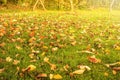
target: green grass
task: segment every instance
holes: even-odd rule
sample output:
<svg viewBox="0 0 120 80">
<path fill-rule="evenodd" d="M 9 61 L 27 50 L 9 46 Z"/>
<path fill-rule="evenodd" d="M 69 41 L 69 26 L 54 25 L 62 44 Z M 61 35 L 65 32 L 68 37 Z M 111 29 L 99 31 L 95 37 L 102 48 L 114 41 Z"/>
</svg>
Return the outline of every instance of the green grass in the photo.
<svg viewBox="0 0 120 80">
<path fill-rule="evenodd" d="M 120 51 L 115 49 L 115 45 L 119 46 L 120 48 L 120 26 L 119 19 L 120 15 L 117 13 L 120 13 L 119 11 L 114 11 L 110 13 L 109 11 L 94 10 L 92 11 L 76 11 L 75 13 L 65 12 L 50 11 L 44 12 L 40 11 L 30 12 L 32 11 L 26 12 L 19 12 L 15 13 L 13 12 L 3 13 L 5 12 L 0 13 L 0 33 L 2 33 L 1 29 L 5 29 L 6 33 L 2 36 L 0 36 L 0 44 L 5 42 L 5 46 L 0 46 L 0 69 L 4 68 L 5 70 L 0 73 L 0 80 L 33 80 L 35 79 L 37 74 L 44 73 L 48 74 L 46 75 L 53 74 L 60 74 L 63 78 L 63 80 L 119 80 L 120 76 L 120 72 L 118 70 L 116 75 L 113 74 L 111 68 L 108 68 L 104 65 L 106 64 L 118 62 L 120 61 Z M 85 71 L 83 74 L 71 76 L 69 74 L 74 71 L 79 69 L 77 67 L 79 64 L 88 66 L 92 69 L 89 71 Z M 51 70 L 49 65 L 43 61 L 45 57 L 48 57 L 51 63 L 56 65 L 57 67 L 58 68 L 53 71 Z M 21 70 L 26 68 L 31 64 L 37 66 L 36 70 L 29 72 L 25 72 L 25 73 Z M 100 63 L 93 63 L 88 60 L 88 57 L 93 55 L 97 56 L 95 57 L 102 60 L 101 61 Z M 95 54 L 85 53 L 80 51 L 87 50 L 88 45 L 90 45 L 89 50 L 90 51 L 94 49 L 96 51 L 91 51 Z M 68 64 L 70 68 L 66 72 L 63 67 Z M 7 57 L 11 57 L 13 61 L 7 62 L 6 60 Z M 21 62 L 15 65 L 13 63 L 14 60 L 18 60 Z M 29 36 L 31 32 L 35 31 L 35 35 Z M 51 50 L 56 47 L 59 49 L 57 51 L 53 51 Z M 40 80 L 49 80 L 49 75 L 47 78 L 39 79 Z M 29 54 L 34 54 L 33 58 L 30 58 Z M 29 42 L 29 40 L 34 37 L 36 39 Z M 40 51 L 37 53 L 31 52 L 33 51 L 31 50 Z M 108 73 L 108 76 L 105 76 L 104 73 Z M 32 60 L 37 60 L 34 62 L 29 62 Z M 76 42 L 76 44 L 71 45 L 73 44 L 71 43 Z M 106 50 L 108 50 L 108 54 L 106 54 Z M 20 47 L 21 49 L 17 48 L 16 46 Z M 17 70 L 17 68 L 18 67 L 21 69 Z M 45 53 L 45 55 L 41 54 Z M 44 38 L 39 38 L 42 37 Z"/>
</svg>

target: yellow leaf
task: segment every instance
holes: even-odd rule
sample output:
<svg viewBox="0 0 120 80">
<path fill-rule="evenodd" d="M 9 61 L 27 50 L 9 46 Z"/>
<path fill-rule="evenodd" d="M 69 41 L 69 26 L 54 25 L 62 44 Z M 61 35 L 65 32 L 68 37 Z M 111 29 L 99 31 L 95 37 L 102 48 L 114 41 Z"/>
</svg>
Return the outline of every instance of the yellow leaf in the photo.
<svg viewBox="0 0 120 80">
<path fill-rule="evenodd" d="M 62 76 L 58 74 L 57 74 L 52 77 L 55 79 L 62 79 Z"/>
<path fill-rule="evenodd" d="M 77 70 L 72 73 L 74 74 L 83 74 L 85 70 L 86 69 L 79 69 L 81 70 Z"/>
<path fill-rule="evenodd" d="M 57 68 L 55 64 L 50 64 L 51 68 L 51 70 L 55 70 Z"/>
<path fill-rule="evenodd" d="M 116 50 L 120 50 L 120 46 L 118 46 L 114 49 Z"/>
<path fill-rule="evenodd" d="M 106 72 L 105 71 L 104 76 L 108 76 L 110 75 Z"/>
<path fill-rule="evenodd" d="M 6 61 L 8 62 L 11 62 L 12 60 L 12 58 L 10 57 L 6 57 Z"/>
<path fill-rule="evenodd" d="M 36 66 L 32 65 L 29 65 L 27 68 L 28 71 L 32 71 L 36 69 Z"/>
<path fill-rule="evenodd" d="M 49 60 L 48 56 L 47 58 L 46 56 L 44 59 L 44 62 L 48 62 Z"/>
<path fill-rule="evenodd" d="M 51 74 L 49 75 L 50 79 L 53 79 L 53 74 Z"/>
<path fill-rule="evenodd" d="M 114 69 L 112 72 L 115 76 L 117 73 Z"/>
</svg>

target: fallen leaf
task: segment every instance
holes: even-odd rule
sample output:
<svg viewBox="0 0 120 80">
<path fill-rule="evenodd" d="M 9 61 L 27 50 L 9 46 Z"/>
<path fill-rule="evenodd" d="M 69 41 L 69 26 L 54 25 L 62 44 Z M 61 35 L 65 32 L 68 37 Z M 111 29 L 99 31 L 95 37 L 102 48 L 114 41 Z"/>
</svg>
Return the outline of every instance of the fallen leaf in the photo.
<svg viewBox="0 0 120 80">
<path fill-rule="evenodd" d="M 57 68 L 55 64 L 50 64 L 51 68 L 51 70 L 55 70 Z"/>
<path fill-rule="evenodd" d="M 36 76 L 37 79 L 42 78 L 46 78 L 47 76 L 47 74 L 43 73 L 39 74 Z"/>
<path fill-rule="evenodd" d="M 0 68 L 0 73 L 3 73 L 5 69 L 6 68 L 2 68 L 1 70 Z"/>
<path fill-rule="evenodd" d="M 23 71 L 21 72 L 32 71 L 36 69 L 36 66 L 32 65 L 29 65 L 27 68 L 21 70 Z"/>
<path fill-rule="evenodd" d="M 0 47 L 4 47 L 5 45 L 4 41 L 3 43 L 0 43 Z"/>
<path fill-rule="evenodd" d="M 100 63 L 101 61 L 101 60 L 96 58 L 94 54 L 93 56 L 88 57 L 88 60 L 93 63 Z"/>
<path fill-rule="evenodd" d="M 83 74 L 85 70 L 86 69 L 82 69 L 78 70 L 75 71 L 71 73 L 75 74 Z"/>
<path fill-rule="evenodd" d="M 12 58 L 10 57 L 6 57 L 6 62 L 11 62 L 12 60 Z"/>
<path fill-rule="evenodd" d="M 53 75 L 53 78 L 57 80 L 60 79 L 62 79 L 62 76 L 59 74 L 55 74 L 57 75 Z"/>
<path fill-rule="evenodd" d="M 49 60 L 48 56 L 47 58 L 46 56 L 44 59 L 44 62 L 48 62 Z"/>
<path fill-rule="evenodd" d="M 66 65 L 63 67 L 65 71 L 68 71 L 69 67 L 69 65 Z"/>
<path fill-rule="evenodd" d="M 51 79 L 53 79 L 53 74 L 50 74 L 49 77 Z"/>
<path fill-rule="evenodd" d="M 115 76 L 117 73 L 114 69 L 112 72 Z"/>
<path fill-rule="evenodd" d="M 92 69 L 88 66 L 82 65 L 78 65 L 77 67 L 84 70 L 85 68 L 88 72 L 89 71 Z"/>
<path fill-rule="evenodd" d="M 19 60 L 15 60 L 14 59 L 13 64 L 16 65 L 21 62 Z"/>
<path fill-rule="evenodd" d="M 52 52 L 56 52 L 58 49 L 58 47 L 54 47 L 53 49 L 52 47 Z"/>
<path fill-rule="evenodd" d="M 113 67 L 112 69 L 116 71 L 120 71 L 120 67 Z"/>
<path fill-rule="evenodd" d="M 108 76 L 110 75 L 106 72 L 105 71 L 104 76 Z"/>
</svg>

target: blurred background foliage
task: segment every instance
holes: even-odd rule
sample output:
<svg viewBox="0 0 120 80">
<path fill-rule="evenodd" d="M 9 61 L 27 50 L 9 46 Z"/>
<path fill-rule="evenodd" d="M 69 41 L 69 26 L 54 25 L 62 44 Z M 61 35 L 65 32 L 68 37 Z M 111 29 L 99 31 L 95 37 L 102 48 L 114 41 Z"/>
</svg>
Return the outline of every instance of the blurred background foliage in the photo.
<svg viewBox="0 0 120 80">
<path fill-rule="evenodd" d="M 0 0 L 0 4 L 2 7 L 9 8 L 15 6 L 17 8 L 32 9 L 33 9 L 34 6 L 34 9 L 54 10 L 71 10 L 75 9 L 73 10 L 80 9 L 88 9 L 103 8 L 109 8 L 116 9 L 120 9 L 120 0 Z"/>
</svg>

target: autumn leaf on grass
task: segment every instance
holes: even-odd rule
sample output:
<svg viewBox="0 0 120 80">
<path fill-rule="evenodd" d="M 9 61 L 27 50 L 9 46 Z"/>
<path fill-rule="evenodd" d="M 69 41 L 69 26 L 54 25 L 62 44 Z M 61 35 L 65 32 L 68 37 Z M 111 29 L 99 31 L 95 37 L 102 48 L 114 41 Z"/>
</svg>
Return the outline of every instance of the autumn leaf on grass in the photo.
<svg viewBox="0 0 120 80">
<path fill-rule="evenodd" d="M 1 44 L 0 42 L 0 47 L 4 47 L 5 45 L 5 43 L 3 41 Z"/>
<path fill-rule="evenodd" d="M 22 48 L 20 46 L 16 46 L 16 49 L 21 50 Z"/>
<path fill-rule="evenodd" d="M 14 59 L 13 64 L 16 65 L 21 62 L 19 60 L 15 60 Z"/>
<path fill-rule="evenodd" d="M 42 78 L 46 78 L 47 76 L 47 74 L 43 73 L 41 73 L 37 75 L 36 78 L 38 79 Z"/>
<path fill-rule="evenodd" d="M 114 49 L 120 51 L 120 46 L 118 46 Z"/>
<path fill-rule="evenodd" d="M 10 57 L 6 57 L 6 62 L 11 62 L 12 60 L 12 58 Z"/>
<path fill-rule="evenodd" d="M 108 67 L 112 67 L 116 65 L 120 65 L 120 62 L 114 62 L 116 63 L 104 64 Z"/>
<path fill-rule="evenodd" d="M 63 77 L 59 74 L 53 75 L 55 74 L 50 74 L 49 78 L 50 76 L 50 79 L 61 80 Z"/>
<path fill-rule="evenodd" d="M 94 54 L 93 56 L 88 57 L 88 60 L 93 63 L 100 63 L 101 61 L 101 60 L 96 58 Z"/>
<path fill-rule="evenodd" d="M 26 68 L 21 70 L 24 72 L 27 71 L 33 71 L 37 68 L 36 67 L 35 65 L 30 65 Z"/>
<path fill-rule="evenodd" d="M 52 47 L 52 52 L 56 52 L 58 49 L 58 47 L 54 47 L 53 49 Z"/>
<path fill-rule="evenodd" d="M 86 69 L 88 71 L 92 70 L 91 69 L 89 66 L 81 65 L 76 66 L 81 69 Z"/>
<path fill-rule="evenodd" d="M 5 69 L 3 67 L 1 70 L 0 68 L 0 73 L 3 73 Z"/>
<path fill-rule="evenodd" d="M 80 70 L 76 70 L 71 73 L 70 72 L 70 76 L 73 76 L 77 74 L 83 74 L 85 71 L 85 69 L 78 69 Z"/>
<path fill-rule="evenodd" d="M 118 71 L 120 71 L 120 67 L 113 67 L 113 70 Z"/>
<path fill-rule="evenodd" d="M 66 65 L 63 67 L 65 71 L 68 71 L 69 67 L 69 65 Z"/>
<path fill-rule="evenodd" d="M 45 57 L 44 60 L 44 62 L 48 63 L 50 65 L 51 69 L 51 70 L 55 70 L 57 68 L 56 65 L 49 62 L 49 58 Z"/>
<path fill-rule="evenodd" d="M 104 76 L 108 77 L 109 75 L 110 74 L 106 72 L 105 71 Z"/>
</svg>

